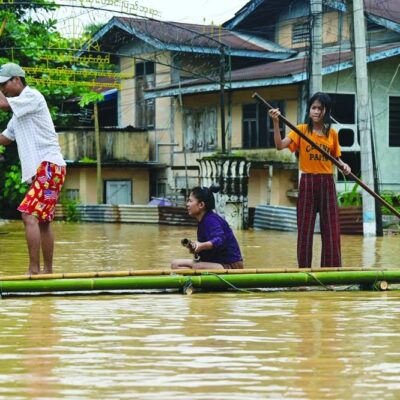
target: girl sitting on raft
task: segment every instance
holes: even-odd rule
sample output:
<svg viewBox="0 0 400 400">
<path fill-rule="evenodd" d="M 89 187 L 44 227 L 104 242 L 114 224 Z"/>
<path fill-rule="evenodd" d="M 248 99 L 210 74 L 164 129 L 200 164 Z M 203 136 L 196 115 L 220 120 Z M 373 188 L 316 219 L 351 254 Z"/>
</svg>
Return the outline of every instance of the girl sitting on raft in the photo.
<svg viewBox="0 0 400 400">
<path fill-rule="evenodd" d="M 243 269 L 243 260 L 238 243 L 231 229 L 228 224 L 223 218 L 213 211 L 215 207 L 215 201 L 213 192 L 219 192 L 219 187 L 197 187 L 193 188 L 187 201 L 187 209 L 190 216 L 194 217 L 198 221 L 197 234 L 197 241 L 191 241 L 188 246 L 189 252 L 193 254 L 195 259 L 176 259 L 171 262 L 171 269 L 182 269 L 186 268 L 210 270 L 211 269 Z"/>
</svg>

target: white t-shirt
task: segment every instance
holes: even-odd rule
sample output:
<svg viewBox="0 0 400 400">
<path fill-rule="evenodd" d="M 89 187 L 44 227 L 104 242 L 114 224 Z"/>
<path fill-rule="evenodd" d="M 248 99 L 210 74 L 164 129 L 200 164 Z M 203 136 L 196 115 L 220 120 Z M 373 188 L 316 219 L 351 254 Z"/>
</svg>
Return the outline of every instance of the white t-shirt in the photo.
<svg viewBox="0 0 400 400">
<path fill-rule="evenodd" d="M 37 168 L 44 160 L 64 167 L 66 164 L 62 156 L 57 134 L 46 102 L 44 96 L 37 90 L 26 86 L 19 96 L 6 98 L 12 110 L 13 115 L 2 134 L 9 139 L 17 142 L 18 152 L 21 163 L 23 182 L 30 182 L 32 177 L 36 175 Z"/>
</svg>

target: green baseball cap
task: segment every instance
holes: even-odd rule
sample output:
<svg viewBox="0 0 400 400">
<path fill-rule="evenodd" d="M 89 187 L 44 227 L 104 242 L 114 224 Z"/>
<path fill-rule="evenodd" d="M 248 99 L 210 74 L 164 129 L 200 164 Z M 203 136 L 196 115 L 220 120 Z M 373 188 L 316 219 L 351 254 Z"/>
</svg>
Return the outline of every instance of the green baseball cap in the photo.
<svg viewBox="0 0 400 400">
<path fill-rule="evenodd" d="M 21 77 L 25 77 L 25 71 L 18 65 L 14 63 L 5 63 L 7 64 L 3 64 L 0 68 L 0 83 L 3 83 L 7 81 L 11 78 L 16 76 Z"/>
</svg>

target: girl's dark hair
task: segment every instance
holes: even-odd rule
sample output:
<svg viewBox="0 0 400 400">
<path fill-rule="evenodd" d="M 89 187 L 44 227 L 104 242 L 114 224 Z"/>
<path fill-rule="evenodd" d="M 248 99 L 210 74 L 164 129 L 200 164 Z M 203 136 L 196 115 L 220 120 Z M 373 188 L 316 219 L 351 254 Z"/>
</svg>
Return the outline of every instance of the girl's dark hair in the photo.
<svg viewBox="0 0 400 400">
<path fill-rule="evenodd" d="M 325 109 L 325 113 L 323 119 L 323 132 L 326 137 L 328 137 L 329 132 L 331 125 L 331 108 L 332 102 L 330 97 L 328 94 L 321 92 L 317 92 L 309 99 L 308 104 L 308 109 L 307 107 L 308 112 L 307 119 L 308 131 L 311 133 L 313 129 L 313 124 L 309 114 L 310 109 L 312 105 L 315 101 L 319 101 L 324 109 Z"/>
<path fill-rule="evenodd" d="M 218 186 L 211 186 L 210 188 L 197 186 L 198 187 L 194 187 L 191 191 L 191 194 L 199 201 L 204 202 L 205 204 L 206 211 L 210 211 L 214 209 L 215 207 L 215 199 L 213 193 L 217 193 L 220 189 L 220 187 Z"/>
</svg>

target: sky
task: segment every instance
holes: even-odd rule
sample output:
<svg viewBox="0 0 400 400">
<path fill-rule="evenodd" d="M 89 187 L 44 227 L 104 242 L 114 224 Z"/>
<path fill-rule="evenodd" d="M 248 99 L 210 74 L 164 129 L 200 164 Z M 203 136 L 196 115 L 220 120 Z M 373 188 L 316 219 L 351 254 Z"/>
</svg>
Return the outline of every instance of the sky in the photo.
<svg viewBox="0 0 400 400">
<path fill-rule="evenodd" d="M 161 19 L 166 20 L 172 20 L 176 22 L 203 23 L 209 23 L 213 22 L 218 25 L 233 17 L 236 12 L 246 4 L 250 0 L 166 0 L 142 0 L 141 4 L 145 5 L 161 12 Z"/>
<path fill-rule="evenodd" d="M 235 13 L 245 5 L 250 0 L 138 0 L 137 2 L 139 9 L 138 15 L 145 16 L 142 10 L 151 9 L 158 13 L 153 15 L 155 19 L 178 22 L 219 25 L 233 17 Z M 53 16 L 60 21 L 59 26 L 60 31 L 69 36 L 79 36 L 82 32 L 84 26 L 93 23 L 106 22 L 113 16 L 114 12 L 96 11 L 77 7 L 77 5 L 94 5 L 116 10 L 131 6 L 136 2 L 133 0 L 61 0 L 58 4 L 70 4 L 74 7 L 64 7 L 63 10 L 56 12 Z M 102 6 L 102 4 L 109 2 L 116 2 L 112 7 Z"/>
</svg>

